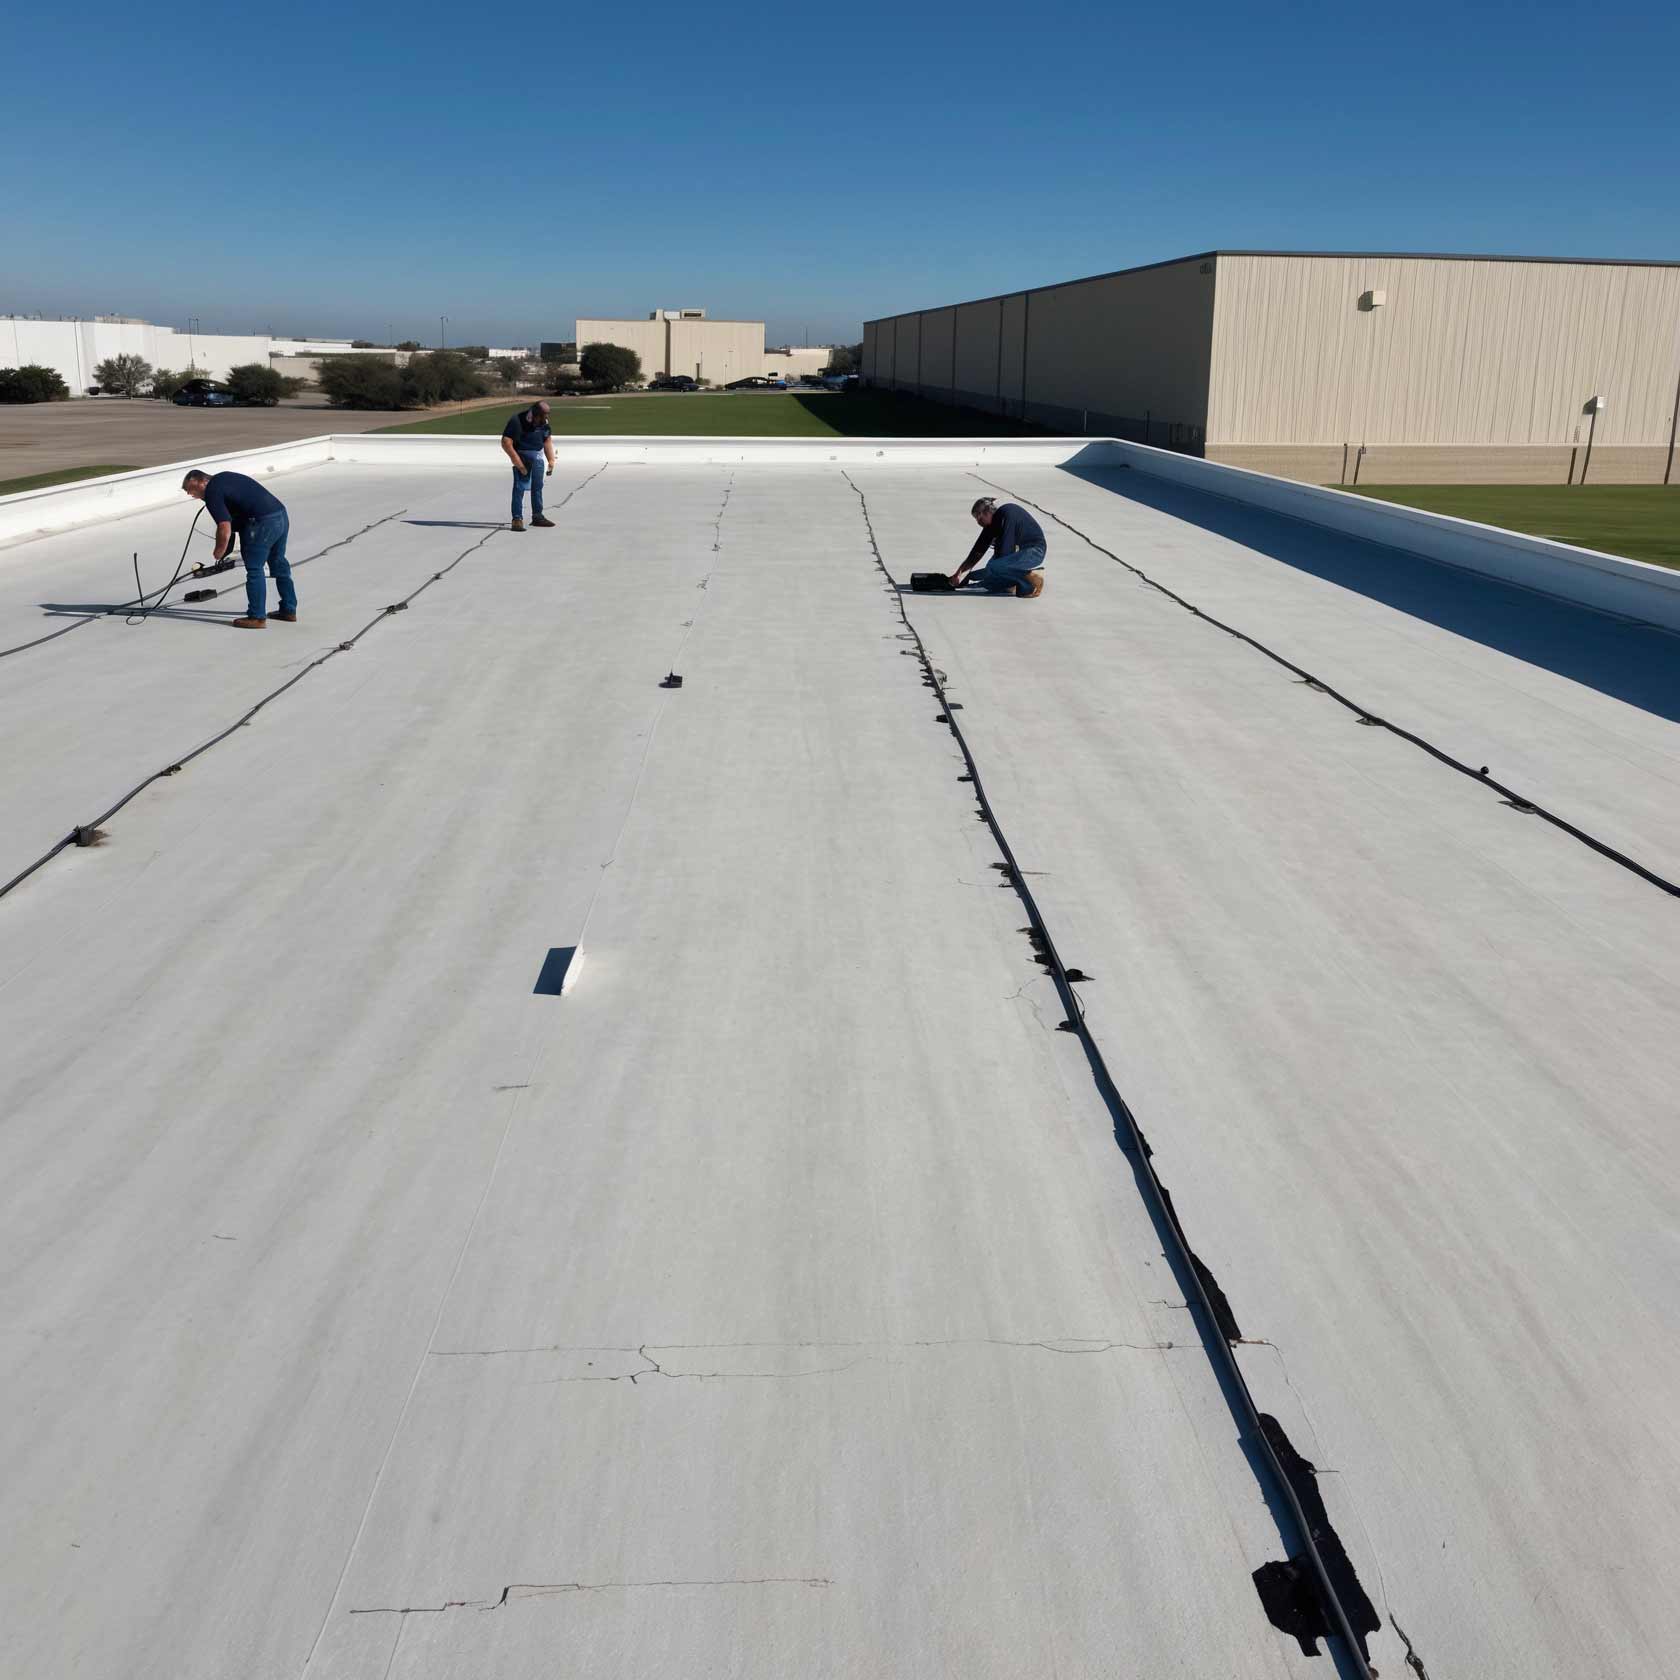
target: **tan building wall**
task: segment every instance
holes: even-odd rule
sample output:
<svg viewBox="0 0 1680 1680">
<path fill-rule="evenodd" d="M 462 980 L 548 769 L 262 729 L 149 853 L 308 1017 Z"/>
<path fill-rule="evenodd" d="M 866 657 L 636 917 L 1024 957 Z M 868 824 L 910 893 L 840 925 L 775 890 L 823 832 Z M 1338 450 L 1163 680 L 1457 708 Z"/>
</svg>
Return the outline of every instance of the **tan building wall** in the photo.
<svg viewBox="0 0 1680 1680">
<path fill-rule="evenodd" d="M 327 355 L 353 355 L 397 366 L 406 366 L 412 353 L 393 350 L 367 351 L 363 350 L 310 355 L 273 354 L 269 359 L 270 369 L 284 376 L 300 378 L 317 385 L 320 363 Z"/>
<path fill-rule="evenodd" d="M 702 377 L 718 387 L 743 377 L 762 374 L 764 363 L 764 323 L 757 322 L 692 320 L 671 322 L 669 373 Z"/>
<path fill-rule="evenodd" d="M 1397 256 L 1221 255 L 1218 264 L 1208 428 L 1209 446 L 1339 445 L 1567 452 L 1587 444 L 1589 398 L 1604 398 L 1594 451 L 1660 448 L 1669 442 L 1680 371 L 1680 267 Z M 1362 293 L 1385 293 L 1380 307 L 1360 308 Z"/>
<path fill-rule="evenodd" d="M 1680 482 L 1680 465 L 1672 451 L 1680 374 L 1680 264 L 1636 264 L 1426 256 L 1222 252 L 865 324 L 864 373 L 876 385 L 1045 423 L 1058 431 L 1104 433 L 1205 453 L 1208 458 L 1317 482 L 1581 482 L 1591 432 L 1591 480 L 1602 482 Z M 1586 404 L 1603 400 L 1595 432 Z"/>
<path fill-rule="evenodd" d="M 864 373 L 875 383 L 942 401 L 1028 419 L 1067 432 L 1086 430 L 1197 447 L 1205 426 L 1215 278 L 1210 261 L 1194 259 L 865 323 Z"/>
<path fill-rule="evenodd" d="M 580 358 L 590 343 L 610 343 L 634 351 L 641 360 L 641 377 L 645 380 L 665 371 L 665 322 L 656 320 L 581 319 L 576 320 L 576 341 Z"/>
<path fill-rule="evenodd" d="M 589 342 L 607 342 L 629 348 L 640 356 L 644 381 L 664 373 L 702 377 L 717 386 L 739 378 L 762 373 L 764 364 L 764 323 L 705 319 L 638 320 L 578 319 L 576 327 L 580 355 Z"/>
<path fill-rule="evenodd" d="M 768 376 L 779 376 L 791 379 L 819 375 L 828 365 L 832 352 L 828 346 L 795 347 L 778 350 L 765 349 L 763 366 L 756 371 Z"/>
</svg>

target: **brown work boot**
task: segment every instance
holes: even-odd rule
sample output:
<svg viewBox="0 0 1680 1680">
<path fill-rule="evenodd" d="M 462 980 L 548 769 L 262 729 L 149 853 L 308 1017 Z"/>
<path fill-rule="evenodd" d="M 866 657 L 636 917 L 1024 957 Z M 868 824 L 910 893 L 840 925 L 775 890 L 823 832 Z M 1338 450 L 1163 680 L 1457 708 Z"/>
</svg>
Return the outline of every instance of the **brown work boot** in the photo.
<svg viewBox="0 0 1680 1680">
<path fill-rule="evenodd" d="M 1044 579 L 1042 571 L 1034 570 L 1026 574 L 1026 579 L 1018 591 L 1018 595 L 1022 598 L 1035 598 L 1042 593 L 1044 585 Z"/>
<path fill-rule="evenodd" d="M 533 528 L 553 528 L 554 522 L 539 514 L 533 517 L 530 523 Z"/>
<path fill-rule="evenodd" d="M 296 612 L 281 609 L 274 612 L 270 616 L 282 622 L 295 623 L 297 619 Z"/>
<path fill-rule="evenodd" d="M 232 621 L 232 626 L 236 628 L 258 630 L 266 628 L 267 622 L 265 618 L 240 617 Z"/>
<path fill-rule="evenodd" d="M 511 521 L 511 530 L 521 532 L 526 529 L 524 519 L 515 517 Z"/>
</svg>

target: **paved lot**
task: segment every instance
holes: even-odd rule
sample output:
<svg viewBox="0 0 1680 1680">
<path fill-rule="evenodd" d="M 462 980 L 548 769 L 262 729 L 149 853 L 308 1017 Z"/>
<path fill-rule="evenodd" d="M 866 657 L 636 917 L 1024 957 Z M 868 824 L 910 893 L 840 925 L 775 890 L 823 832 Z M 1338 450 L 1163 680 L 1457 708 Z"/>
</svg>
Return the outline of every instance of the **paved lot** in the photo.
<svg viewBox="0 0 1680 1680">
<path fill-rule="evenodd" d="M 85 399 L 53 404 L 0 405 L 0 479 L 11 479 L 65 467 L 117 463 L 137 468 L 191 457 L 214 450 L 237 449 L 333 432 L 355 432 L 382 428 L 405 418 L 401 414 L 332 409 L 317 399 L 285 402 L 273 408 L 188 409 L 150 400 Z M 430 412 L 440 417 L 457 411 L 458 405 Z M 510 413 L 521 399 L 508 398 Z"/>
<path fill-rule="evenodd" d="M 80 628 L 0 661 L 0 878 L 330 653 L 251 722 L 112 817 L 104 844 L 63 851 L 0 904 L 0 1601 L 3 1680 L 516 1680 L 550 1674 L 845 1680 L 1328 1676 L 1265 1619 L 1250 1572 L 1282 1555 L 1279 1532 L 1082 1053 L 1060 1018 L 868 541 L 859 495 L 835 467 L 567 467 L 553 533 L 502 531 L 503 474 L 319 467 L 285 480 L 299 559 L 354 537 L 299 571 L 300 623 L 234 634 L 238 594 L 137 624 L 84 614 L 173 566 L 187 517 L 173 508 L 0 554 L 0 649 L 75 623 Z M 1019 856 L 1198 1254 L 1230 1299 L 1246 1378 L 1304 1455 L 1377 1614 L 1376 1667 L 1446 1676 L 1635 1678 L 1663 1671 L 1680 1545 L 1680 1142 L 1679 945 L 1662 891 L 1380 730 L 1151 590 L 1047 515 L 1050 585 L 1038 602 L 908 597 Z M 1631 627 L 1432 567 L 1403 611 L 1373 549 L 1123 473 L 990 469 L 1004 492 L 1034 500 L 1389 718 L 1466 754 L 1659 871 L 1680 873 L 1680 738 L 1668 649 Z M 885 561 L 899 575 L 961 555 L 973 474 L 878 467 L 856 473 Z M 570 949 L 583 960 L 564 996 L 538 983 Z"/>
</svg>

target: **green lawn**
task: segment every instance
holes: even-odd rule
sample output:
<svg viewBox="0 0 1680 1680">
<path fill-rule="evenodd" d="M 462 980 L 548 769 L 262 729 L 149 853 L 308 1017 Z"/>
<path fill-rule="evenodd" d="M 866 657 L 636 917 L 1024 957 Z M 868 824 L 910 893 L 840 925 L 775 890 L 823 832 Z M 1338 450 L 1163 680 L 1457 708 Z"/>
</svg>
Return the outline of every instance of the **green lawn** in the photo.
<svg viewBox="0 0 1680 1680">
<path fill-rule="evenodd" d="M 1658 564 L 1680 567 L 1680 486 L 1640 485 L 1539 485 L 1361 486 L 1334 487 L 1395 503 L 1475 521 Z"/>
<path fill-rule="evenodd" d="M 1018 435 L 1043 430 L 993 416 L 889 393 L 855 392 L 847 394 L 811 393 L 654 394 L 595 398 L 550 398 L 552 430 L 557 437 L 585 435 L 811 437 L 856 436 L 905 437 Z M 506 403 L 384 428 L 388 431 L 499 435 L 509 415 L 533 399 L 510 398 Z"/>
<path fill-rule="evenodd" d="M 44 473 L 0 480 L 0 496 L 86 479 L 136 470 L 127 465 L 94 465 L 62 469 Z"/>
</svg>

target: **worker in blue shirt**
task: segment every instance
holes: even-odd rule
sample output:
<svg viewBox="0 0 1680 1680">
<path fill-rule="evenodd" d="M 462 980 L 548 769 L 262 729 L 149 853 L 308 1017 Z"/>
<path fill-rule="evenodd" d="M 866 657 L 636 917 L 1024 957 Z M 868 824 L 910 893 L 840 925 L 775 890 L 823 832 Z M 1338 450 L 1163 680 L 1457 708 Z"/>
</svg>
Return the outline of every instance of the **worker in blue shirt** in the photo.
<svg viewBox="0 0 1680 1680">
<path fill-rule="evenodd" d="M 503 430 L 501 445 L 513 467 L 512 511 L 511 530 L 522 531 L 526 528 L 523 516 L 525 491 L 530 488 L 532 508 L 531 527 L 552 528 L 554 523 L 543 516 L 543 485 L 545 476 L 553 472 L 554 453 L 548 421 L 550 410 L 548 402 L 539 401 L 510 418 Z M 546 457 L 546 474 L 537 468 Z"/>
<path fill-rule="evenodd" d="M 196 468 L 184 477 L 181 488 L 191 497 L 204 503 L 216 521 L 214 559 L 219 562 L 226 556 L 237 533 L 246 570 L 247 616 L 232 621 L 235 628 L 263 630 L 267 624 L 265 564 L 275 579 L 279 601 L 276 617 L 288 623 L 297 621 L 297 600 L 286 550 L 290 519 L 283 504 L 259 483 L 243 473 L 224 471 L 211 475 Z"/>
<path fill-rule="evenodd" d="M 1044 582 L 1042 570 L 1046 560 L 1047 546 L 1043 529 L 1028 511 L 1014 503 L 997 504 L 993 498 L 982 498 L 975 502 L 970 512 L 982 528 L 981 535 L 950 580 L 955 588 L 970 582 L 992 593 L 1032 598 L 1041 594 Z M 988 547 L 994 552 L 988 565 L 970 578 L 970 573 Z"/>
</svg>

